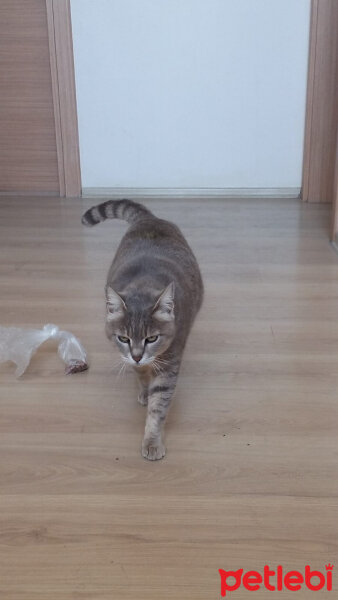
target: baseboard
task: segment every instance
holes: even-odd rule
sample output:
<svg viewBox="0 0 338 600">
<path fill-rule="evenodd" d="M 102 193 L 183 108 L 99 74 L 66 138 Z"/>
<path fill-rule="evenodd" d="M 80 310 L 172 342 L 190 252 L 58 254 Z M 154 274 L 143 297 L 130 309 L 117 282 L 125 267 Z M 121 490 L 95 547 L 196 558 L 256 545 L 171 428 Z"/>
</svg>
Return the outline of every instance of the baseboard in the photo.
<svg viewBox="0 0 338 600">
<path fill-rule="evenodd" d="M 278 198 L 300 198 L 301 187 L 293 188 L 150 188 L 102 187 L 86 187 L 82 189 L 82 197 L 106 197 L 119 198 L 124 197 L 133 198 L 152 198 L 156 197 L 167 198 L 191 197 L 198 198 L 223 198 L 244 197 L 261 198 L 259 197 Z"/>
<path fill-rule="evenodd" d="M 0 190 L 0 197 L 53 197 L 58 198 L 60 197 L 57 191 L 52 191 L 4 191 Z"/>
</svg>

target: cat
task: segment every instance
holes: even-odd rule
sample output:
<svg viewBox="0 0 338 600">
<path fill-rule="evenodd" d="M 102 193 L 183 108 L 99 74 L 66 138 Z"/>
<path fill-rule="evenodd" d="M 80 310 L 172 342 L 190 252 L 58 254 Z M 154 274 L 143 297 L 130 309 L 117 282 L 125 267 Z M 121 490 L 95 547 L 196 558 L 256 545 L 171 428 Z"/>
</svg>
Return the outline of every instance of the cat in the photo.
<svg viewBox="0 0 338 600">
<path fill-rule="evenodd" d="M 154 461 L 163 458 L 166 450 L 163 441 L 163 427 L 175 388 L 185 345 L 195 317 L 202 303 L 203 295 L 203 284 L 196 258 L 178 227 L 171 222 L 158 218 L 142 205 L 132 200 L 109 200 L 88 210 L 82 217 L 82 224 L 92 226 L 108 219 L 124 219 L 130 226 L 120 243 L 108 273 L 105 290 L 106 298 L 106 334 L 117 346 L 123 360 L 134 368 L 139 382 L 140 391 L 138 401 L 148 408 L 141 451 L 144 458 Z"/>
</svg>

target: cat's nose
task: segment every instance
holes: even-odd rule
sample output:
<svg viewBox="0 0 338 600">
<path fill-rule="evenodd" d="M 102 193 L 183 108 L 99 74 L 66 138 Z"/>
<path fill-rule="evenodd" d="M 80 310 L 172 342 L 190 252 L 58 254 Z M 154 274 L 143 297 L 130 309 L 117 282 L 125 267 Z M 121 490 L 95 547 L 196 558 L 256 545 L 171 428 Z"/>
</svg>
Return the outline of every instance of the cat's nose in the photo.
<svg viewBox="0 0 338 600">
<path fill-rule="evenodd" d="M 142 357 L 142 354 L 133 354 L 132 356 L 135 362 L 139 363 Z"/>
</svg>

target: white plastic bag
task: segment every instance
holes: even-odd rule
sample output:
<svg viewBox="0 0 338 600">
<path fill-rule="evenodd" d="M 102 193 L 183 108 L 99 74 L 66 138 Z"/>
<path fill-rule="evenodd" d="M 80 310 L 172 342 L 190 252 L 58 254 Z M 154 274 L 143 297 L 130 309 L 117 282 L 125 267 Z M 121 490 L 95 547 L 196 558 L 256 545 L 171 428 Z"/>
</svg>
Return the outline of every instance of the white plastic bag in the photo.
<svg viewBox="0 0 338 600">
<path fill-rule="evenodd" d="M 58 349 L 58 353 L 60 357 L 66 364 L 66 374 L 82 371 L 88 369 L 88 365 L 86 351 L 80 342 L 74 335 L 69 332 L 60 330 L 55 324 L 47 324 L 40 330 L 18 328 L 10 327 L 11 328 L 0 327 L 0 362 L 13 361 L 17 366 L 15 373 L 16 377 L 20 377 L 25 371 L 30 362 L 32 356 L 43 342 L 49 339 L 54 339 L 59 342 Z"/>
</svg>

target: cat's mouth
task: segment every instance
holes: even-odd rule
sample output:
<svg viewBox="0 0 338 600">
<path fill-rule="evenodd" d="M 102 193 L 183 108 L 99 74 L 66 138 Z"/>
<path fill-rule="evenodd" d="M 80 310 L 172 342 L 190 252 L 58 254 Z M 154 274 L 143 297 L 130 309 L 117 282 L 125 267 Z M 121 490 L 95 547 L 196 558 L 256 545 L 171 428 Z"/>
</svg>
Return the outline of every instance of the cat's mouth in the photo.
<svg viewBox="0 0 338 600">
<path fill-rule="evenodd" d="M 154 361 L 155 360 L 153 357 L 149 358 L 143 356 L 138 360 L 136 360 L 131 357 L 126 357 L 122 355 L 121 355 L 123 360 L 128 364 L 134 367 L 139 368 L 140 368 L 151 365 Z"/>
</svg>

